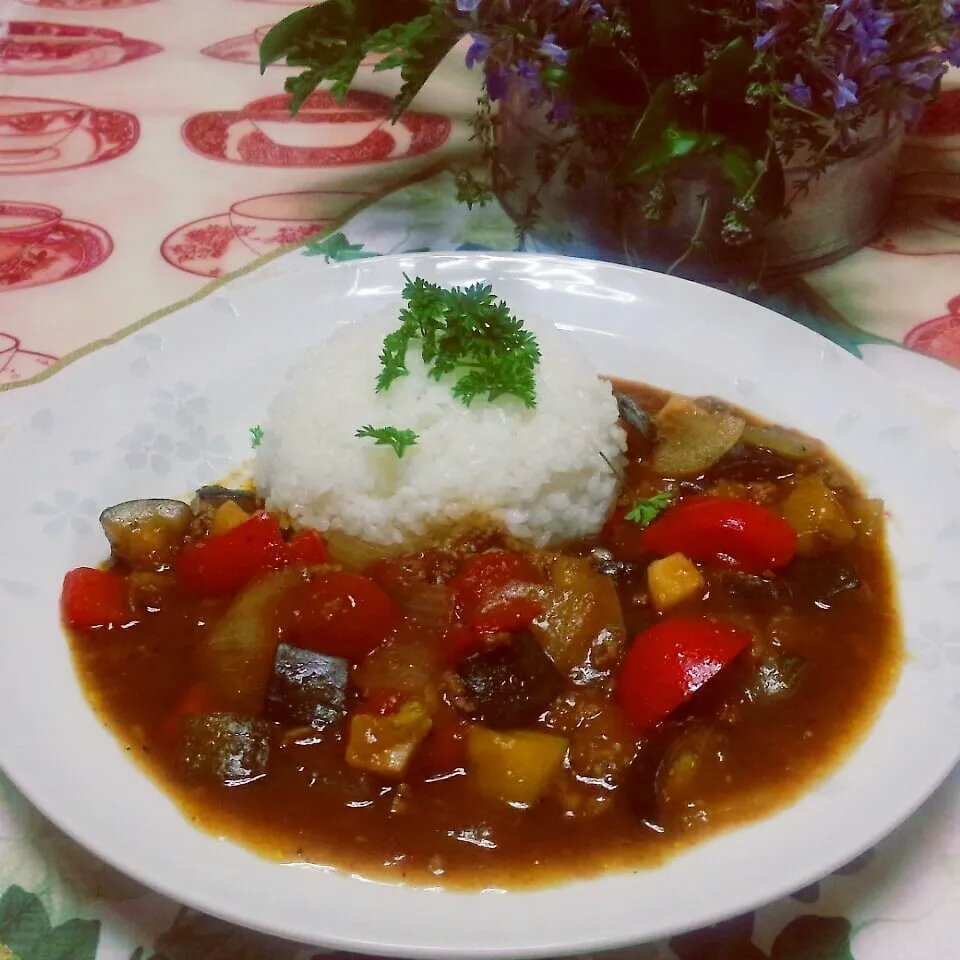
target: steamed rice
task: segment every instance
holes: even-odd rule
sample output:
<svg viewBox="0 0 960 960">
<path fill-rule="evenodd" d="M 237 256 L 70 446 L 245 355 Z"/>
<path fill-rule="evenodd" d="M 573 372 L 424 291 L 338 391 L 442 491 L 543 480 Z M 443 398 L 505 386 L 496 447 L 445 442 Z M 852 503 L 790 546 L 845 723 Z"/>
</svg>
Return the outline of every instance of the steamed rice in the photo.
<svg viewBox="0 0 960 960">
<path fill-rule="evenodd" d="M 618 481 L 607 462 L 619 465 L 626 443 L 610 384 L 597 376 L 568 339 L 550 323 L 524 321 L 538 339 L 542 357 L 536 373 L 537 405 L 532 411 L 511 395 L 492 403 L 478 398 L 468 408 L 450 394 L 451 376 L 438 382 L 428 377 L 415 340 L 406 358 L 410 373 L 379 394 L 375 389 L 383 338 L 397 326 L 396 310 L 340 328 L 295 369 L 270 408 L 255 461 L 255 480 L 270 509 L 285 511 L 298 523 L 325 531 L 338 531 L 384 547 L 412 549 L 465 526 L 492 525 L 533 546 L 544 546 L 597 533 L 612 505 Z M 420 439 L 399 458 L 392 449 L 354 435 L 366 424 L 415 430 Z"/>
</svg>

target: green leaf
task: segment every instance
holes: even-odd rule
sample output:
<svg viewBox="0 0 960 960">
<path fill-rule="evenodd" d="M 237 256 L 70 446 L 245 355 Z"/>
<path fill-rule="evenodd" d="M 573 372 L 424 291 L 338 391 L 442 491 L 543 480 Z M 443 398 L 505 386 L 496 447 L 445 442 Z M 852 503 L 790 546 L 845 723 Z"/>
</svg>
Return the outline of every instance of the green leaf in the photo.
<svg viewBox="0 0 960 960">
<path fill-rule="evenodd" d="M 37 896 L 24 890 L 18 886 L 10 886 L 0 898 L 0 943 L 5 946 L 21 960 L 31 960 L 38 944 L 49 934 L 51 929 L 46 910 Z"/>
<path fill-rule="evenodd" d="M 390 426 L 376 428 L 371 425 L 366 425 L 356 431 L 355 436 L 362 439 L 366 438 L 373 439 L 378 446 L 391 446 L 398 458 L 402 458 L 407 448 L 416 444 L 419 438 L 417 433 L 409 429 L 400 429 Z"/>
<path fill-rule="evenodd" d="M 251 447 L 255 449 L 261 445 L 264 434 L 263 428 L 259 425 L 255 425 L 249 429 L 251 440 Z"/>
<path fill-rule="evenodd" d="M 631 509 L 625 516 L 626 520 L 636 523 L 642 527 L 647 526 L 673 503 L 675 496 L 674 492 L 667 490 L 663 490 L 649 498 L 637 500 Z"/>
<path fill-rule="evenodd" d="M 11 886 L 0 899 L 0 945 L 21 960 L 95 960 L 99 942 L 100 926 L 99 921 L 72 919 L 52 929 L 47 912 L 39 898 L 17 886 Z"/>
<path fill-rule="evenodd" d="M 21 960 L 95 960 L 100 936 L 100 921 L 73 919 L 55 928 L 38 944 L 30 955 L 21 955 Z"/>
<path fill-rule="evenodd" d="M 746 89 L 751 80 L 750 70 L 753 64 L 755 54 L 751 46 L 742 38 L 738 37 L 727 44 L 698 80 L 698 88 L 709 96 L 711 100 L 724 101 L 742 104 L 744 100 Z"/>
<path fill-rule="evenodd" d="M 757 167 L 756 158 L 745 148 L 727 143 L 721 154 L 721 167 L 725 176 L 732 184 L 738 196 L 744 195 L 752 188 L 757 177 Z"/>
<path fill-rule="evenodd" d="M 853 960 L 850 944 L 851 924 L 845 917 L 799 916 L 789 923 L 776 938 L 771 949 L 770 960 Z"/>
<path fill-rule="evenodd" d="M 303 250 L 303 256 L 324 256 L 326 262 L 343 262 L 380 256 L 380 253 L 363 251 L 363 244 L 351 244 L 343 232 L 338 232 L 322 239 L 308 241 Z"/>
<path fill-rule="evenodd" d="M 329 38 L 336 37 L 346 43 L 349 36 L 349 26 L 343 15 L 343 0 L 326 0 L 326 2 L 307 7 L 290 14 L 275 24 L 262 40 L 259 47 L 261 73 L 265 72 L 267 67 L 287 57 L 291 51 L 301 47 L 305 39 L 314 34 L 324 35 Z"/>
<path fill-rule="evenodd" d="M 424 38 L 416 48 L 416 57 L 409 56 L 401 66 L 402 85 L 391 110 L 390 119 L 395 122 L 404 112 L 440 63 L 461 38 L 461 31 L 450 22 L 434 35 Z"/>
</svg>

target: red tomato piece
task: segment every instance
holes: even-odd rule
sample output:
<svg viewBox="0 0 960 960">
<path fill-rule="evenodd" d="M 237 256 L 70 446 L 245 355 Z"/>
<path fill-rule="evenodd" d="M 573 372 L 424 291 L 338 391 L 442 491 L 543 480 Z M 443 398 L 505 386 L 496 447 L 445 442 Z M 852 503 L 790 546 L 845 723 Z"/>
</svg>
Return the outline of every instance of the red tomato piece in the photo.
<svg viewBox="0 0 960 960">
<path fill-rule="evenodd" d="M 326 563 L 328 559 L 328 554 L 326 543 L 316 530 L 304 530 L 295 535 L 288 541 L 285 553 L 285 560 L 291 565 L 311 566 Z"/>
<path fill-rule="evenodd" d="M 709 618 L 691 619 L 678 618 L 657 623 L 636 637 L 628 650 L 619 675 L 617 696 L 626 716 L 637 731 L 643 731 L 656 725 L 692 696 L 749 645 L 752 636 L 748 630 L 734 624 Z"/>
<path fill-rule="evenodd" d="M 643 531 L 642 544 L 648 551 L 664 556 L 678 552 L 697 562 L 726 565 L 754 575 L 786 567 L 794 557 L 796 550 L 796 533 L 784 519 L 769 509 L 752 501 L 726 497 L 692 496 L 684 499 L 668 510 Z"/>
<path fill-rule="evenodd" d="M 650 551 L 645 547 L 643 540 L 644 529 L 636 522 L 625 520 L 630 508 L 624 506 L 617 506 L 600 533 L 600 542 L 610 548 L 620 560 L 629 563 L 640 562 L 649 556 Z"/>
<path fill-rule="evenodd" d="M 452 666 L 468 656 L 481 650 L 483 646 L 483 638 L 463 622 L 454 622 L 443 638 L 441 657 L 444 664 Z"/>
<path fill-rule="evenodd" d="M 118 627 L 135 619 L 130 606 L 126 582 L 119 575 L 95 568 L 82 567 L 69 571 L 64 578 L 61 597 L 61 609 L 63 618 L 67 625 L 77 630 L 91 630 Z"/>
<path fill-rule="evenodd" d="M 383 642 L 400 620 L 400 611 L 382 588 L 369 578 L 350 572 L 331 572 L 308 581 L 290 591 L 282 602 L 281 626 L 288 641 L 298 646 L 332 656 L 339 656 L 354 661 L 360 660 Z"/>
<path fill-rule="evenodd" d="M 276 569 L 285 565 L 285 544 L 278 520 L 268 513 L 262 511 L 227 532 L 185 545 L 177 559 L 177 572 L 185 588 L 195 596 L 210 597 L 231 593 L 241 588 L 258 574 L 268 569 Z"/>
<path fill-rule="evenodd" d="M 468 560 L 452 583 L 458 616 L 474 630 L 480 633 L 511 632 L 522 629 L 538 617 L 542 611 L 540 603 L 529 588 L 540 579 L 537 569 L 525 556 L 506 551 L 494 551 L 476 555 Z"/>
<path fill-rule="evenodd" d="M 404 698 L 401 694 L 379 690 L 370 692 L 365 699 L 358 703 L 354 710 L 355 713 L 368 715 L 385 716 L 394 714 L 399 710 Z"/>
<path fill-rule="evenodd" d="M 465 769 L 467 763 L 466 748 L 466 733 L 467 725 L 460 720 L 450 708 L 441 708 L 433 718 L 433 726 L 430 733 L 419 748 L 416 757 L 417 768 L 427 779 L 438 779 L 447 777 Z"/>
</svg>

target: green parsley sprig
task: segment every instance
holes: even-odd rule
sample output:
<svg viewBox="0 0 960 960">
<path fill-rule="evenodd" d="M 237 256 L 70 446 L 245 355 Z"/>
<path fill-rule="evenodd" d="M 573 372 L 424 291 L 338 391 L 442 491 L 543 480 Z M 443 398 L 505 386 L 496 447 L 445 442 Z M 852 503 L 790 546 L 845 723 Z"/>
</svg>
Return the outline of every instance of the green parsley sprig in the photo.
<svg viewBox="0 0 960 960">
<path fill-rule="evenodd" d="M 407 304 L 400 312 L 401 327 L 385 338 L 380 358 L 383 368 L 377 378 L 377 392 L 384 391 L 399 378 L 407 375 L 406 354 L 413 341 L 420 340 L 422 357 L 432 378 L 439 381 L 445 374 L 458 374 L 452 388 L 453 395 L 467 406 L 477 397 L 484 396 L 491 402 L 504 395 L 516 396 L 528 409 L 536 406 L 535 370 L 541 356 L 536 339 L 510 311 L 505 303 L 494 296 L 490 286 L 482 284 L 446 289 L 420 278 L 411 281 L 407 276 L 402 295 Z"/>
<path fill-rule="evenodd" d="M 626 515 L 625 519 L 636 523 L 643 527 L 647 526 L 672 504 L 675 498 L 675 492 L 668 490 L 663 490 L 649 498 L 637 500 L 631 509 Z"/>
<path fill-rule="evenodd" d="M 249 430 L 251 441 L 251 447 L 255 449 L 255 448 L 259 447 L 263 440 L 264 432 L 260 425 L 256 425 L 248 429 Z"/>
<path fill-rule="evenodd" d="M 357 431 L 355 435 L 358 438 L 370 438 L 374 440 L 376 445 L 391 446 L 398 458 L 402 458 L 407 448 L 416 444 L 419 438 L 417 433 L 408 429 L 400 429 L 390 426 L 376 428 L 371 425 L 366 425 Z"/>
</svg>

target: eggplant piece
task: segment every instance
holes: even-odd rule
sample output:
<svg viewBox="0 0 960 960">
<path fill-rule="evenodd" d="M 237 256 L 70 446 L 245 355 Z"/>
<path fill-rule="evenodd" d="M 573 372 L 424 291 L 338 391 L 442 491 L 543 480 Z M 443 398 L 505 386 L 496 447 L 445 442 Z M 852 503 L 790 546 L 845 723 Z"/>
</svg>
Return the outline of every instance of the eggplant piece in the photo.
<svg viewBox="0 0 960 960">
<path fill-rule="evenodd" d="M 538 642 L 528 632 L 523 632 L 491 650 L 473 654 L 460 662 L 456 671 L 463 686 L 464 694 L 471 705 L 471 716 L 495 729 L 522 727 L 536 720 L 563 689 L 564 679 Z"/>
<path fill-rule="evenodd" d="M 790 602 L 792 598 L 791 584 L 784 578 L 772 578 L 732 571 L 720 571 L 711 573 L 711 582 L 717 582 L 721 590 L 729 595 L 741 598 L 757 605 L 771 605 L 782 606 Z"/>
<path fill-rule="evenodd" d="M 800 601 L 814 604 L 823 609 L 829 609 L 834 598 L 845 592 L 859 590 L 863 584 L 853 564 L 836 555 L 828 555 L 817 559 L 796 559 L 788 569 L 788 576 L 795 595 Z"/>
<path fill-rule="evenodd" d="M 630 571 L 631 565 L 617 559 L 612 551 L 602 546 L 596 546 L 590 552 L 590 561 L 594 570 L 604 576 L 615 578 Z"/>
<path fill-rule="evenodd" d="M 756 446 L 740 441 L 733 446 L 709 471 L 711 478 L 731 480 L 746 483 L 761 481 L 769 482 L 793 477 L 797 472 L 797 464 L 778 453 L 767 448 Z"/>
<path fill-rule="evenodd" d="M 198 513 L 214 512 L 227 501 L 232 501 L 249 513 L 255 512 L 259 508 L 260 500 L 255 491 L 249 489 L 235 488 L 228 488 L 221 485 L 206 485 L 197 490 L 194 499 L 194 509 Z"/>
<path fill-rule="evenodd" d="M 126 562 L 136 570 L 154 570 L 169 563 L 181 546 L 194 516 L 190 506 L 183 501 L 168 499 L 142 499 L 122 502 L 106 509 L 101 513 L 99 521 L 110 544 L 113 556 Z"/>
<path fill-rule="evenodd" d="M 268 718 L 289 728 L 309 726 L 319 730 L 337 721 L 344 714 L 347 692 L 349 665 L 345 659 L 325 655 L 286 644 L 280 644 L 277 649 L 273 671 L 267 691 L 265 713 Z"/>
<path fill-rule="evenodd" d="M 807 666 L 807 660 L 799 656 L 772 655 L 766 658 L 758 665 L 754 677 L 747 690 L 747 695 L 751 702 L 760 703 L 783 700 L 793 695 L 799 687 Z"/>
<path fill-rule="evenodd" d="M 620 417 L 639 433 L 642 438 L 652 443 L 656 436 L 656 430 L 651 417 L 640 407 L 635 400 L 628 395 L 620 392 L 615 392 L 614 396 L 618 406 Z"/>
<path fill-rule="evenodd" d="M 270 752 L 269 739 L 269 724 L 262 720 L 226 713 L 188 715 L 184 721 L 182 763 L 193 778 L 200 782 L 217 783 L 227 786 L 240 785 L 265 776 Z"/>
</svg>

